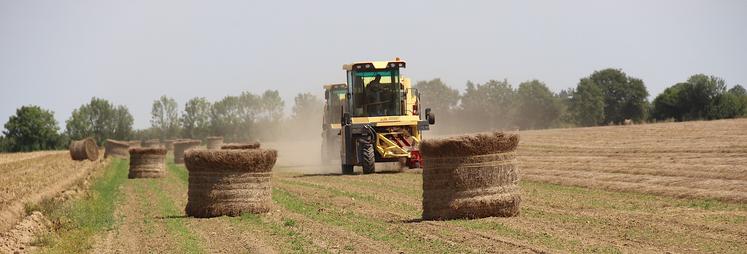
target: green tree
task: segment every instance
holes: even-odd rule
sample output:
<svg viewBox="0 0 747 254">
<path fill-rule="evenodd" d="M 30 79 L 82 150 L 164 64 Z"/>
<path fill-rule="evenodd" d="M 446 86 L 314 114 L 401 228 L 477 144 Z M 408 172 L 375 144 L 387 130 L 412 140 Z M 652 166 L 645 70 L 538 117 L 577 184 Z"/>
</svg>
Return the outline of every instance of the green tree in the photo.
<svg viewBox="0 0 747 254">
<path fill-rule="evenodd" d="M 323 112 L 324 102 L 318 97 L 310 93 L 299 93 L 294 99 L 294 104 L 292 108 L 293 120 L 299 123 L 321 123 L 321 120 Z"/>
<path fill-rule="evenodd" d="M 684 119 L 687 105 L 683 105 L 681 96 L 682 92 L 681 91 L 689 85 L 686 83 L 679 83 L 675 85 L 667 88 L 654 99 L 652 117 L 661 120 L 672 118 L 678 121 L 682 121 Z"/>
<path fill-rule="evenodd" d="M 277 90 L 268 90 L 263 93 L 261 100 L 261 109 L 263 114 L 263 118 L 271 122 L 277 122 L 283 117 L 284 103 Z"/>
<path fill-rule="evenodd" d="M 46 110 L 34 105 L 20 107 L 16 110 L 16 114 L 10 117 L 8 121 L 4 126 L 6 130 L 2 132 L 4 136 L 3 141 L 6 150 L 11 152 L 28 151 L 57 149 L 62 146 L 58 127 L 52 111 Z"/>
<path fill-rule="evenodd" d="M 224 136 L 225 139 L 230 140 L 235 140 L 242 121 L 241 113 L 242 115 L 239 99 L 239 97 L 235 96 L 226 96 L 221 100 L 213 104 L 211 111 L 211 133 L 214 135 Z"/>
<path fill-rule="evenodd" d="M 590 82 L 599 87 L 604 98 L 604 119 L 601 123 L 609 123 L 607 122 L 621 123 L 626 119 L 631 119 L 635 121 L 641 121 L 645 118 L 648 101 L 647 100 L 648 93 L 642 80 L 636 78 L 628 77 L 627 74 L 618 69 L 610 69 L 596 71 L 587 78 Z"/>
<path fill-rule="evenodd" d="M 460 99 L 459 91 L 449 87 L 438 78 L 428 81 L 418 81 L 414 87 L 416 88 L 421 95 L 421 106 L 425 108 L 427 107 L 432 109 L 436 113 L 442 115 L 449 112 L 456 107 Z"/>
<path fill-rule="evenodd" d="M 474 126 L 466 126 L 473 131 L 487 130 L 499 128 L 506 128 L 513 127 L 513 106 L 515 98 L 515 92 L 510 84 L 505 80 L 501 81 L 491 80 L 483 84 L 475 84 L 469 81 L 464 94 L 462 97 L 462 109 L 461 113 L 463 119 L 476 125 Z"/>
<path fill-rule="evenodd" d="M 181 118 L 183 136 L 189 138 L 197 138 L 202 139 L 209 135 L 211 122 L 210 123 L 211 109 L 211 104 L 205 97 L 196 97 L 189 100 L 185 105 L 184 112 Z"/>
<path fill-rule="evenodd" d="M 747 110 L 747 97 L 744 96 L 745 92 L 743 87 L 739 86 L 735 86 L 727 92 L 726 87 L 726 82 L 722 79 L 718 77 L 701 74 L 697 74 L 690 77 L 687 82 L 679 83 L 666 89 L 655 98 L 653 105 L 653 116 L 657 119 L 664 119 L 673 118 L 678 121 L 731 118 L 744 115 Z"/>
<path fill-rule="evenodd" d="M 76 140 L 88 137 L 92 137 L 96 140 L 98 144 L 102 144 L 108 138 L 125 140 L 131 136 L 132 128 L 133 118 L 126 107 L 122 106 L 115 107 L 108 100 L 93 97 L 89 103 L 82 105 L 73 111 L 71 116 L 66 122 L 66 133 L 69 138 Z"/>
<path fill-rule="evenodd" d="M 545 84 L 537 80 L 532 80 L 520 84 L 517 93 L 517 111 L 516 122 L 521 128 L 528 129 L 532 129 L 547 128 L 558 119 L 560 112 L 560 107 L 559 102 L 555 99 L 554 95 Z"/>
<path fill-rule="evenodd" d="M 570 109 L 573 113 L 576 124 L 583 126 L 594 126 L 604 122 L 605 118 L 605 110 L 604 112 L 605 101 L 603 93 L 601 88 L 595 84 L 588 78 L 584 78 L 579 83 L 574 94 L 573 95 L 570 100 Z"/>
<path fill-rule="evenodd" d="M 177 137 L 179 130 L 179 125 L 178 104 L 174 99 L 163 95 L 159 99 L 154 101 L 152 105 L 152 114 L 151 123 L 152 127 L 158 130 L 160 139 L 165 139 Z"/>
</svg>

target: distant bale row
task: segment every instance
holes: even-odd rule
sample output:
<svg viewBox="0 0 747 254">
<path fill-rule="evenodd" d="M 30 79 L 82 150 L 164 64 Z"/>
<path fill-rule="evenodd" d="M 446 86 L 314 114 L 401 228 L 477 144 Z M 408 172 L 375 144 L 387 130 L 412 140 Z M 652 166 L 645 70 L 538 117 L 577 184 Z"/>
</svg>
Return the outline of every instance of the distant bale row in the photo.
<svg viewBox="0 0 747 254">
<path fill-rule="evenodd" d="M 161 147 L 161 143 L 160 140 L 156 139 L 150 139 L 152 140 L 147 140 L 143 142 L 143 147 L 146 148 L 156 148 Z"/>
<path fill-rule="evenodd" d="M 110 139 L 106 139 L 105 149 L 105 153 L 104 157 L 107 158 L 110 156 L 121 158 L 125 159 L 129 157 L 129 152 L 128 152 L 130 144 L 126 142 L 122 141 L 118 141 Z"/>
<path fill-rule="evenodd" d="M 174 148 L 173 152 L 174 158 L 174 163 L 179 164 L 183 164 L 184 162 L 184 154 L 187 150 L 192 149 L 198 147 L 201 143 L 201 141 L 197 140 L 185 140 L 183 141 L 177 141 L 173 143 Z"/>
<path fill-rule="evenodd" d="M 271 170 L 276 161 L 277 151 L 273 150 L 253 149 L 244 149 L 242 150 L 191 150 L 186 152 L 185 161 L 189 172 L 188 201 L 185 209 L 186 215 L 196 217 L 237 216 L 243 213 L 264 213 L 270 211 L 271 195 Z"/>
<path fill-rule="evenodd" d="M 521 200 L 518 182 L 518 171 L 515 151 L 519 141 L 518 135 L 499 132 L 494 133 L 462 136 L 438 140 L 426 140 L 419 146 L 424 158 L 423 181 L 423 219 L 432 220 L 467 218 L 478 218 L 494 216 L 502 216 L 506 217 L 518 215 Z"/>
<path fill-rule="evenodd" d="M 142 147 L 142 141 L 138 140 L 134 140 L 132 141 L 128 141 L 128 142 L 130 146 L 130 148 L 138 147 Z"/>
<path fill-rule="evenodd" d="M 167 152 L 165 148 L 158 147 L 156 148 L 133 148 L 129 149 L 130 160 L 130 164 L 128 178 L 159 178 L 165 176 L 165 156 Z"/>
<path fill-rule="evenodd" d="M 256 142 L 252 143 L 235 143 L 223 144 L 220 148 L 220 149 L 227 150 L 232 150 L 251 149 L 256 149 L 260 148 L 260 143 Z"/>
<path fill-rule="evenodd" d="M 77 161 L 84 160 L 88 160 L 93 161 L 97 160 L 99 156 L 98 149 L 96 142 L 93 138 L 87 138 L 82 140 L 72 141 L 69 147 L 69 151 L 72 159 Z"/>
<path fill-rule="evenodd" d="M 217 149 L 221 149 L 222 144 L 223 146 L 224 141 L 223 137 L 207 137 L 206 139 L 207 145 L 207 149 L 211 149 L 212 150 Z"/>
</svg>

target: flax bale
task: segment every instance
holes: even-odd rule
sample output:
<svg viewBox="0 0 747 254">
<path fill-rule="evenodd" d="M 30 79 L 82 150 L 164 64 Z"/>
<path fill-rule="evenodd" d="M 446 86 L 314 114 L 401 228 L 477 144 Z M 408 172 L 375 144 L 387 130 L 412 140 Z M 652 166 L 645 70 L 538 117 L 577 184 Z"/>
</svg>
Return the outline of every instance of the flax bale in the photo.
<svg viewBox="0 0 747 254">
<path fill-rule="evenodd" d="M 110 156 L 127 159 L 129 157 L 129 153 L 128 150 L 130 145 L 126 142 L 113 140 L 112 139 L 108 139 L 106 140 L 105 149 L 105 153 L 104 157 L 106 158 Z"/>
<path fill-rule="evenodd" d="M 231 143 L 222 145 L 221 148 L 223 150 L 233 150 L 252 149 L 259 149 L 260 147 L 260 143 L 256 142 L 252 143 Z"/>
<path fill-rule="evenodd" d="M 146 148 L 157 148 L 161 147 L 160 140 L 156 139 L 151 139 L 143 142 L 143 147 Z"/>
<path fill-rule="evenodd" d="M 130 164 L 128 178 L 132 179 L 135 178 L 159 178 L 165 176 L 165 156 L 167 152 L 164 148 L 133 148 L 129 149 L 130 159 Z"/>
<path fill-rule="evenodd" d="M 99 155 L 98 150 L 98 146 L 97 148 L 96 141 L 92 138 L 87 138 L 82 140 L 72 141 L 69 147 L 69 151 L 72 159 L 77 161 L 84 160 L 89 159 L 87 160 L 93 161 L 97 160 Z"/>
<path fill-rule="evenodd" d="M 131 148 L 138 147 L 142 147 L 142 141 L 138 140 L 134 140 L 132 141 L 128 141 L 128 143 L 130 147 Z"/>
<path fill-rule="evenodd" d="M 207 137 L 206 139 L 207 145 L 207 149 L 213 150 L 214 149 L 221 149 L 222 144 L 223 146 L 224 138 L 222 137 Z"/>
<path fill-rule="evenodd" d="M 188 216 L 198 217 L 237 216 L 243 213 L 265 213 L 270 210 L 271 198 L 272 193 L 270 181 L 271 177 L 271 170 L 276 161 L 277 151 L 261 149 L 241 150 L 200 150 L 194 149 L 186 152 L 185 157 L 185 163 L 189 172 L 188 195 L 188 200 L 185 211 Z"/>
<path fill-rule="evenodd" d="M 197 140 L 185 140 L 183 141 L 178 141 L 173 144 L 174 146 L 173 154 L 174 156 L 174 163 L 181 164 L 185 163 L 184 162 L 184 153 L 188 150 L 197 147 L 201 144 L 201 141 Z"/>
<path fill-rule="evenodd" d="M 518 184 L 518 170 L 515 151 L 519 141 L 519 135 L 499 132 L 461 136 L 438 140 L 427 140 L 421 143 L 420 148 L 424 159 L 423 180 L 423 219 L 430 220 L 435 220 L 465 218 L 478 218 L 494 216 L 510 217 L 518 215 L 521 199 Z"/>
</svg>

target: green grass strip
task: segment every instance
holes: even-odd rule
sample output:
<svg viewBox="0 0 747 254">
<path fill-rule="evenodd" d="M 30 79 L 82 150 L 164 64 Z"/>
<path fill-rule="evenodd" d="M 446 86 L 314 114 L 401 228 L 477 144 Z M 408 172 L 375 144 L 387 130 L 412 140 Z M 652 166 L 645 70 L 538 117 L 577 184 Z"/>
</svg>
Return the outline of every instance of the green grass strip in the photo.
<svg viewBox="0 0 747 254">
<path fill-rule="evenodd" d="M 284 250 L 281 252 L 288 253 L 330 253 L 329 251 L 320 249 L 313 244 L 310 240 L 305 238 L 300 232 L 302 230 L 294 219 L 286 218 L 282 218 L 282 224 L 279 224 L 269 219 L 263 218 L 263 216 L 249 213 L 246 213 L 239 217 L 233 217 L 228 220 L 234 224 L 242 227 L 246 226 L 281 237 L 285 241 L 279 241 L 272 244 L 279 244 Z"/>
<path fill-rule="evenodd" d="M 60 227 L 51 235 L 43 236 L 35 242 L 42 247 L 40 253 L 80 253 L 90 249 L 93 244 L 92 237 L 96 234 L 111 229 L 115 224 L 116 220 L 114 216 L 115 206 L 120 196 L 119 188 L 127 179 L 129 160 L 113 159 L 110 165 L 106 167 L 103 175 L 94 181 L 89 193 L 85 198 L 70 201 L 61 205 L 48 202 L 39 208 L 49 219 Z"/>
</svg>

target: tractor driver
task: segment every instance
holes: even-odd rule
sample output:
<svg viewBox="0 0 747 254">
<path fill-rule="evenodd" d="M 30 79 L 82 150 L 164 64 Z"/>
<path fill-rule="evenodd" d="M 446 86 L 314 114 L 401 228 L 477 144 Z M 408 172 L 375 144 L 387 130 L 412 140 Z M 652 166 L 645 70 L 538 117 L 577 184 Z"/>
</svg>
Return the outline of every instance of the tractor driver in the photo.
<svg viewBox="0 0 747 254">
<path fill-rule="evenodd" d="M 377 74 L 374 79 L 366 86 L 367 108 L 366 110 L 369 116 L 377 116 L 384 115 L 382 111 L 383 107 L 381 99 L 382 96 L 383 86 L 381 83 L 381 75 Z"/>
</svg>

